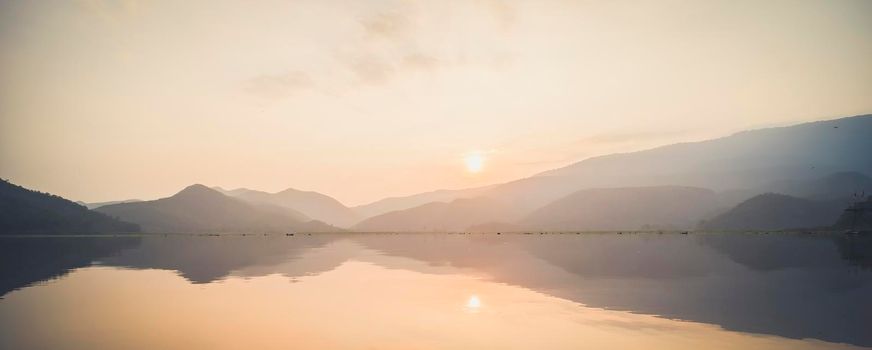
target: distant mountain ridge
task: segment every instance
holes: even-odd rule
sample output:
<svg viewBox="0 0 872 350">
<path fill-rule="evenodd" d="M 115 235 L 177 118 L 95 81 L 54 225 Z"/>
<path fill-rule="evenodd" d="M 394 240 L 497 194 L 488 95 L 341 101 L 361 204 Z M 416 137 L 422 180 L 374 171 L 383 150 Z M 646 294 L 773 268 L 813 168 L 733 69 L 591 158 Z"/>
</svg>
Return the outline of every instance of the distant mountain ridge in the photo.
<svg viewBox="0 0 872 350">
<path fill-rule="evenodd" d="M 865 194 L 872 194 L 872 178 L 862 173 L 855 171 L 847 171 L 830 174 L 824 177 L 804 181 L 784 182 L 774 185 L 772 191 L 803 198 L 823 200 L 853 198 L 865 198 Z"/>
<path fill-rule="evenodd" d="M 775 128 L 747 131 L 714 140 L 669 145 L 644 151 L 595 157 L 526 178 L 495 185 L 457 190 L 443 190 L 386 199 L 351 208 L 321 193 L 291 189 L 270 193 L 242 188 L 231 190 L 194 185 L 170 197 L 151 201 L 118 203 L 101 206 L 95 210 L 138 224 L 150 232 L 333 230 L 337 229 L 324 223 L 366 231 L 425 231 L 510 228 L 568 230 L 592 230 L 656 228 L 691 228 L 697 220 L 708 219 L 702 227 L 715 229 L 741 227 L 768 228 L 803 227 L 810 223 L 817 224 L 830 217 L 832 208 L 843 206 L 872 191 L 872 158 L 866 153 L 872 146 L 872 114 Z"/>
<path fill-rule="evenodd" d="M 440 202 L 433 202 L 409 209 L 391 212 L 366 219 L 351 228 L 355 230 L 371 232 L 388 231 L 406 231 L 413 232 L 436 231 L 456 231 L 465 230 L 471 226 L 497 220 L 505 210 L 506 204 L 484 197 L 462 198 L 448 203 Z"/>
<path fill-rule="evenodd" d="M 738 205 L 734 208 L 705 222 L 701 227 L 710 230 L 772 230 L 828 228 L 834 225 L 845 208 L 841 201 L 835 202 L 818 201 L 773 193 L 769 193 L 756 196 Z"/>
<path fill-rule="evenodd" d="M 872 231 L 872 194 L 863 201 L 859 201 L 854 203 L 843 211 L 834 227 L 838 229 Z"/>
<path fill-rule="evenodd" d="M 366 204 L 352 207 L 358 217 L 363 219 L 372 217 L 394 211 L 407 209 L 434 202 L 448 203 L 458 199 L 474 197 L 484 192 L 495 185 L 486 186 L 454 190 L 440 190 L 425 192 L 407 196 L 390 197 Z"/>
<path fill-rule="evenodd" d="M 131 199 L 127 200 L 112 201 L 100 202 L 94 202 L 90 203 L 79 201 L 75 202 L 88 208 L 89 209 L 95 209 L 102 206 L 114 204 L 124 203 L 139 202 L 143 200 L 135 199 Z"/>
<path fill-rule="evenodd" d="M 199 184 L 189 186 L 173 196 L 156 200 L 108 205 L 95 209 L 99 212 L 139 224 L 145 232 L 153 233 L 232 232 L 277 232 L 300 231 L 335 231 L 335 228 L 321 222 L 311 221 L 304 215 L 289 209 L 276 206 L 248 203 L 225 195 L 208 187 Z"/>
<path fill-rule="evenodd" d="M 100 213 L 89 210 L 85 207 L 61 197 L 27 189 L 4 180 L 0 180 L 0 234 L 87 234 L 124 233 L 137 232 L 141 229 L 135 224 L 120 221 Z"/>
<path fill-rule="evenodd" d="M 436 206 L 429 204 L 374 216 L 362 221 L 356 228 L 374 228 L 397 231 L 410 227 L 431 227 L 430 222 L 435 215 L 456 227 L 461 223 L 473 226 L 493 222 L 515 223 L 536 210 L 576 191 L 597 188 L 650 187 L 663 186 L 687 186 L 711 189 L 716 191 L 733 190 L 751 190 L 758 191 L 779 180 L 794 182 L 810 180 L 841 172 L 872 173 L 872 159 L 865 150 L 872 149 L 872 114 L 775 128 L 747 131 L 714 140 L 670 145 L 644 151 L 595 157 L 562 168 L 544 172 L 534 176 L 488 187 L 473 197 Z M 488 199 L 480 202 L 492 207 L 486 208 L 473 205 L 479 197 Z M 477 222 L 470 223 L 473 213 L 477 213 Z"/>
<path fill-rule="evenodd" d="M 780 179 L 808 179 L 819 178 L 835 173 L 850 171 L 872 174 L 872 157 L 866 157 L 864 150 L 872 149 L 872 114 L 779 127 L 744 131 L 725 137 L 704 141 L 673 144 L 644 151 L 595 157 L 561 168 L 541 173 L 535 176 L 570 176 L 586 181 L 596 171 L 599 175 L 595 185 L 601 187 L 617 182 L 624 186 L 636 182 L 642 185 L 664 185 L 663 181 L 720 190 L 739 188 L 754 188 L 753 184 L 765 185 L 770 181 Z"/>
<path fill-rule="evenodd" d="M 656 229 L 686 229 L 696 227 L 700 220 L 713 213 L 718 207 L 717 195 L 712 191 L 700 188 L 673 186 L 657 186 L 655 187 L 636 187 L 580 190 L 534 211 L 521 221 L 520 225 L 531 229 L 550 230 L 633 230 Z"/>
<path fill-rule="evenodd" d="M 276 193 L 271 193 L 243 188 L 228 190 L 218 187 L 214 189 L 226 195 L 243 200 L 250 203 L 261 204 L 270 204 L 290 209 L 301 213 L 310 218 L 341 227 L 348 227 L 358 221 L 358 216 L 354 211 L 332 197 L 313 191 L 303 191 L 290 188 Z"/>
</svg>

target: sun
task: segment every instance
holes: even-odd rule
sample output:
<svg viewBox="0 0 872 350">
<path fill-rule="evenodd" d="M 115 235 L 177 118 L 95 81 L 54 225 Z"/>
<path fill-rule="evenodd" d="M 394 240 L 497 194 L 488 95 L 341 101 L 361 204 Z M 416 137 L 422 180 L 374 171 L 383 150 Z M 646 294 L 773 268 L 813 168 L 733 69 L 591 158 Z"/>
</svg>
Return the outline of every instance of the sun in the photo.
<svg viewBox="0 0 872 350">
<path fill-rule="evenodd" d="M 464 156 L 464 160 L 465 166 L 468 172 L 473 173 L 478 173 L 482 171 L 484 166 L 485 158 L 484 154 L 479 151 L 475 151 L 468 153 Z"/>
<path fill-rule="evenodd" d="M 471 295 L 466 304 L 466 308 L 471 311 L 477 311 L 479 310 L 481 306 L 481 302 L 478 296 L 476 295 Z"/>
</svg>

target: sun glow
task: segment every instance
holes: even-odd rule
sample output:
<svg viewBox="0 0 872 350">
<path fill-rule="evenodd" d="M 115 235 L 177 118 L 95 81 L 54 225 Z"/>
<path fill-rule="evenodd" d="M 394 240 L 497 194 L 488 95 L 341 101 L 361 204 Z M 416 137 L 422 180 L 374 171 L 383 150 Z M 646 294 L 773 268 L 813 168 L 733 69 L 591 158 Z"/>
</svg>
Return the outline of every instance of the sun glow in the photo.
<svg viewBox="0 0 872 350">
<path fill-rule="evenodd" d="M 464 156 L 464 161 L 467 171 L 471 173 L 478 173 L 483 170 L 484 163 L 485 161 L 485 157 L 483 153 L 479 151 L 475 151 L 469 153 Z"/>
<path fill-rule="evenodd" d="M 478 296 L 476 295 L 471 295 L 466 304 L 466 308 L 472 311 L 477 311 L 481 306 L 481 302 Z"/>
</svg>

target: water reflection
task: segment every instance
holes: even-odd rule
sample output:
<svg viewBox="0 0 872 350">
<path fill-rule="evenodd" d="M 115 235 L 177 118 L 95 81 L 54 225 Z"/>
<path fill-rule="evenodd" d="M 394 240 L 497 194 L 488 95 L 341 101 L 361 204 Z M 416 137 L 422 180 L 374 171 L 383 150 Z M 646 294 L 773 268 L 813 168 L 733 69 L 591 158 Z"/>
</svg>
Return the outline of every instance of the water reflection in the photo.
<svg viewBox="0 0 872 350">
<path fill-rule="evenodd" d="M 135 237 L 96 237 L 92 238 L 70 237 L 14 238 L 6 238 L 0 237 L 0 297 L 13 290 L 27 286 L 37 282 L 53 279 L 67 274 L 70 270 L 91 265 L 97 259 L 114 254 L 124 249 L 138 246 L 140 239 Z"/>
<path fill-rule="evenodd" d="M 358 329 L 348 336 L 366 343 L 366 337 L 392 337 L 363 325 L 374 321 L 403 321 L 393 326 L 422 339 L 434 336 L 432 347 L 447 348 L 460 339 L 490 342 L 456 344 L 460 348 L 492 347 L 487 332 L 456 339 L 461 330 L 454 329 L 469 321 L 453 311 L 486 319 L 494 337 L 521 337 L 504 331 L 536 320 L 534 339 L 554 341 L 552 348 L 595 344 L 577 341 L 582 332 L 612 348 L 622 343 L 614 338 L 624 332 L 650 330 L 630 336 L 637 344 L 710 346 L 716 343 L 684 342 L 704 335 L 711 340 L 743 334 L 719 331 L 717 327 L 740 332 L 872 346 L 872 337 L 867 330 L 872 321 L 872 270 L 872 238 L 860 236 L 791 234 L 672 235 L 643 234 L 631 235 L 588 234 L 576 235 L 325 234 L 308 236 L 1 239 L 3 293 L 74 271 L 61 280 L 7 294 L 0 302 L 0 329 L 43 313 L 64 316 L 64 310 L 72 312 L 77 304 L 46 306 L 45 297 L 59 304 L 89 293 L 100 296 L 98 286 L 113 293 L 101 295 L 120 302 L 148 298 L 150 308 L 170 313 L 157 319 L 173 318 L 178 312 L 218 318 L 214 327 L 228 327 L 228 315 L 244 315 L 259 324 L 273 316 L 281 327 L 315 327 L 314 320 L 330 315 L 343 318 L 345 326 Z M 751 347 L 816 347 L 824 343 L 738 337 L 734 340 Z M 569 338 L 540 329 L 546 325 L 575 334 Z M 438 334 L 416 328 L 418 324 L 442 327 Z M 395 346 L 415 344 L 397 334 Z M 17 334 L 0 334 L 0 339 L 17 339 L 30 345 Z M 303 344 L 314 340 L 302 336 L 287 344 Z M 153 288 L 187 296 L 149 293 Z M 118 308 L 93 299 L 93 307 Z M 524 348 L 517 340 L 506 342 L 506 347 Z M 594 330 L 618 325 L 622 327 L 597 334 Z M 165 339 L 153 347 L 175 348 Z M 39 340 L 37 327 L 24 332 Z M 309 346 L 344 347 L 339 344 L 313 344 Z M 120 316 L 106 310 L 107 321 Z M 323 309 L 301 314 L 316 304 Z M 184 277 L 189 283 L 180 284 L 174 275 Z M 275 309 L 289 312 L 284 316 L 274 313 Z M 542 348 L 543 342 L 525 345 Z M 676 322 L 671 318 L 702 323 Z M 94 264 L 103 266 L 74 270 Z"/>
</svg>

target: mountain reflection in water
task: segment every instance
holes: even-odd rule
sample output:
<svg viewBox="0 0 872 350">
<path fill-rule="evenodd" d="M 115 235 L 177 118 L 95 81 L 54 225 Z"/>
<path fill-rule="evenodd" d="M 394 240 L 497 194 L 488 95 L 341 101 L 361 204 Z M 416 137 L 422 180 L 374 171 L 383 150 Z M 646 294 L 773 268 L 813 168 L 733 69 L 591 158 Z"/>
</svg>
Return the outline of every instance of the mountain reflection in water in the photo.
<svg viewBox="0 0 872 350">
<path fill-rule="evenodd" d="M 152 334 L 183 332 L 174 343 L 141 343 L 142 348 L 204 346 L 216 330 L 232 326 L 254 335 L 253 323 L 264 329 L 299 327 L 295 336 L 281 335 L 287 344 L 315 347 L 352 347 L 367 344 L 401 348 L 411 339 L 434 342 L 419 347 L 474 348 L 507 342 L 507 347 L 569 348 L 581 344 L 615 347 L 708 346 L 724 341 L 749 347 L 820 348 L 830 342 L 872 347 L 868 326 L 872 323 L 872 238 L 863 236 L 791 234 L 631 234 L 469 235 L 447 234 L 316 234 L 309 236 L 182 236 L 26 238 L 0 238 L 0 348 L 22 348 L 53 338 L 64 343 L 39 343 L 46 348 L 100 348 L 104 344 L 122 346 L 143 341 L 114 335 L 92 344 L 80 336 L 100 327 L 47 335 L 88 319 L 128 325 Z M 322 343 L 317 326 L 334 314 L 333 325 L 343 328 L 345 343 Z M 140 304 L 123 313 L 137 320 L 119 319 L 118 303 Z M 246 333 L 243 346 L 266 346 L 283 342 L 254 342 Z M 410 337 L 387 333 L 380 323 Z M 744 332 L 778 337 L 744 337 Z M 198 329 L 175 320 L 198 322 Z M 516 334 L 512 327 L 520 327 L 530 334 Z M 233 341 L 215 338 L 229 348 Z M 704 335 L 710 343 L 693 343 Z M 188 282 L 179 285 L 177 274 Z"/>
</svg>

